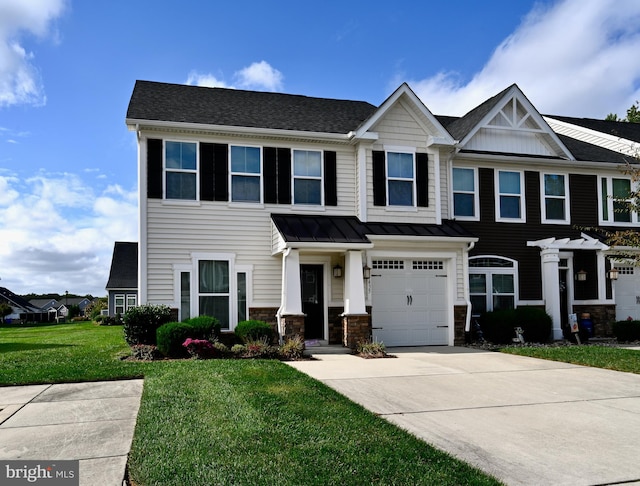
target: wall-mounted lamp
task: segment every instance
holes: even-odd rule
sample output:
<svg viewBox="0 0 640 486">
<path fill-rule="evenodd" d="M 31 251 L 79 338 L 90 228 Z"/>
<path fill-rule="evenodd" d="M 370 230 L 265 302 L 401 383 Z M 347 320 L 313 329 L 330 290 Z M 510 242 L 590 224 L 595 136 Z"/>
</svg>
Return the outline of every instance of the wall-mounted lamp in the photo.
<svg viewBox="0 0 640 486">
<path fill-rule="evenodd" d="M 619 276 L 619 272 L 617 268 L 613 267 L 612 267 L 608 273 L 608 276 L 610 280 L 617 280 Z"/>
<path fill-rule="evenodd" d="M 363 268 L 363 277 L 366 281 L 367 280 L 371 278 L 371 268 L 367 265 L 366 264 Z"/>
<path fill-rule="evenodd" d="M 586 281 L 587 277 L 587 272 L 583 270 L 581 270 L 576 273 L 576 280 L 579 281 Z"/>
<path fill-rule="evenodd" d="M 333 277 L 336 278 L 341 278 L 342 276 L 342 267 L 338 264 L 337 264 L 333 267 L 332 271 Z"/>
</svg>

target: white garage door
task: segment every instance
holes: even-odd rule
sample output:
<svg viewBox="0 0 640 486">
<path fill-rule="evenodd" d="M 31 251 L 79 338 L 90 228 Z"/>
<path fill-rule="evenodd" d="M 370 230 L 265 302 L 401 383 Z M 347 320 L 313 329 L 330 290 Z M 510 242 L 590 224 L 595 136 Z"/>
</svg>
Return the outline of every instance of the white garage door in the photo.
<svg viewBox="0 0 640 486">
<path fill-rule="evenodd" d="M 625 320 L 630 316 L 634 319 L 640 319 L 640 275 L 636 267 L 632 266 L 618 266 L 619 278 L 614 284 L 615 288 L 616 314 L 616 320 Z"/>
<path fill-rule="evenodd" d="M 386 346 L 448 345 L 448 316 L 447 279 L 443 260 L 408 260 L 386 259 L 373 261 L 371 274 L 372 296 L 372 323 L 374 339 L 384 342 Z"/>
</svg>

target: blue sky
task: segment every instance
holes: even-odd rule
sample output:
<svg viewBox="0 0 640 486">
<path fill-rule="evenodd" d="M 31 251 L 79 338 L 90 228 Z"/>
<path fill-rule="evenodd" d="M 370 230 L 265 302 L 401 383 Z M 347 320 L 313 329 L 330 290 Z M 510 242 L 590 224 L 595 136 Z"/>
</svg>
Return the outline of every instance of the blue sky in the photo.
<svg viewBox="0 0 640 486">
<path fill-rule="evenodd" d="M 627 108 L 640 98 L 640 3 L 636 0 L 514 0 L 427 2 L 325 1 L 311 7 L 298 1 L 172 2 L 160 0 L 115 0 L 104 2 L 69 0 L 0 0 L 0 285 L 18 293 L 69 292 L 104 296 L 114 241 L 137 241 L 137 194 L 135 137 L 123 123 L 135 79 L 292 93 L 313 96 L 362 100 L 378 105 L 405 80 L 434 114 L 460 115 L 515 82 L 542 113 L 602 118 L 611 112 L 624 116 Z"/>
</svg>

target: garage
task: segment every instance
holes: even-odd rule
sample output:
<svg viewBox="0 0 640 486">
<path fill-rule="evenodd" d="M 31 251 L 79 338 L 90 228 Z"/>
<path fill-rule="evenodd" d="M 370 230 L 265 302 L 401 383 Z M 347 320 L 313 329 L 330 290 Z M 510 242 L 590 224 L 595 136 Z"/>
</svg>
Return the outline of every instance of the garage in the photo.
<svg viewBox="0 0 640 486">
<path fill-rule="evenodd" d="M 447 345 L 449 341 L 449 332 L 447 278 L 444 260 L 398 259 L 379 259 L 372 261 L 371 272 L 372 317 L 373 337 L 387 346 Z"/>
</svg>

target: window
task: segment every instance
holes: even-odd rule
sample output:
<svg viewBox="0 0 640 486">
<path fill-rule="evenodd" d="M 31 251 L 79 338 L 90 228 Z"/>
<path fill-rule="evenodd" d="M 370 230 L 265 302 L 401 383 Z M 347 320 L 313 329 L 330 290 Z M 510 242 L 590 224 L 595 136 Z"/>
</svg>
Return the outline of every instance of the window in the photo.
<svg viewBox="0 0 640 486">
<path fill-rule="evenodd" d="M 128 310 L 134 307 L 136 307 L 137 303 L 137 296 L 134 294 L 128 294 L 126 297 L 126 309 Z"/>
<path fill-rule="evenodd" d="M 191 279 L 191 273 L 187 271 L 181 271 L 180 274 L 180 319 L 183 320 L 191 318 L 190 308 L 191 290 L 190 291 L 191 285 L 190 281 Z"/>
<path fill-rule="evenodd" d="M 197 200 L 197 144 L 189 142 L 165 141 L 165 194 L 167 199 Z"/>
<path fill-rule="evenodd" d="M 317 151 L 293 150 L 293 184 L 294 204 L 322 205 L 322 163 L 321 152 Z"/>
<path fill-rule="evenodd" d="M 119 314 L 121 315 L 125 313 L 125 298 L 124 294 L 118 294 L 114 296 L 114 312 L 115 314 Z"/>
<path fill-rule="evenodd" d="M 199 315 L 206 315 L 216 317 L 220 322 L 222 329 L 230 329 L 230 306 L 229 261 L 223 260 L 200 260 L 198 263 L 198 293 Z"/>
<path fill-rule="evenodd" d="M 455 218 L 462 219 L 477 219 L 478 214 L 478 201 L 476 187 L 476 170 L 472 168 L 453 168 L 452 176 L 453 198 L 453 213 Z"/>
<path fill-rule="evenodd" d="M 247 273 L 243 272 L 237 272 L 237 321 L 240 322 L 244 321 L 248 319 L 247 304 Z"/>
<path fill-rule="evenodd" d="M 516 266 L 515 261 L 500 257 L 470 257 L 469 262 L 469 278 L 470 298 L 472 305 L 472 315 L 479 316 L 484 312 L 498 310 L 511 309 L 515 308 L 516 298 Z"/>
<path fill-rule="evenodd" d="M 414 206 L 414 158 L 413 153 L 387 152 L 387 173 L 388 195 L 388 205 L 393 206 Z"/>
<path fill-rule="evenodd" d="M 632 192 L 635 190 L 630 179 L 620 178 L 603 178 L 601 180 L 601 205 L 602 211 L 601 216 L 602 222 L 606 222 L 624 225 L 638 222 L 638 213 L 633 210 L 633 197 Z"/>
<path fill-rule="evenodd" d="M 261 162 L 260 147 L 255 147 L 231 146 L 230 150 L 231 180 L 231 200 L 235 202 L 261 202 Z"/>
<path fill-rule="evenodd" d="M 497 171 L 496 174 L 496 221 L 511 221 L 524 222 L 524 202 L 522 173 L 513 171 Z"/>
<path fill-rule="evenodd" d="M 544 223 L 569 223 L 568 204 L 567 205 L 568 186 L 567 188 L 568 179 L 565 175 L 557 174 L 542 174 L 542 219 Z"/>
</svg>

